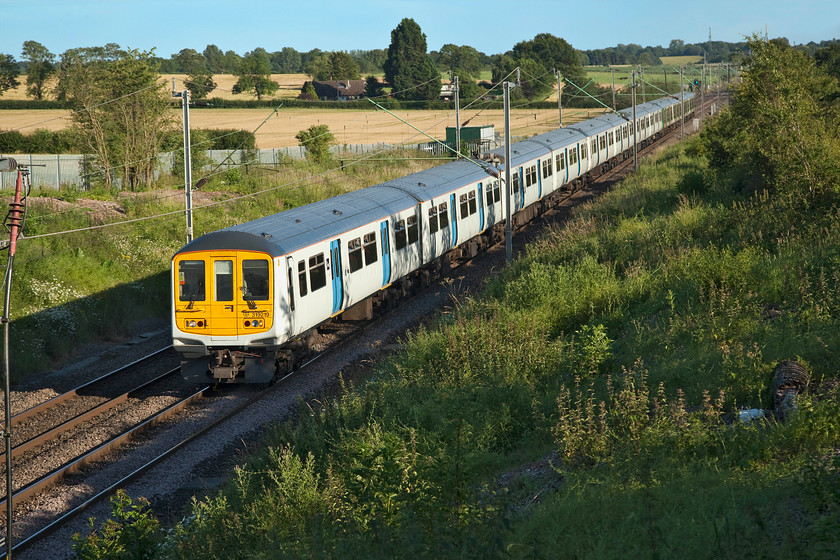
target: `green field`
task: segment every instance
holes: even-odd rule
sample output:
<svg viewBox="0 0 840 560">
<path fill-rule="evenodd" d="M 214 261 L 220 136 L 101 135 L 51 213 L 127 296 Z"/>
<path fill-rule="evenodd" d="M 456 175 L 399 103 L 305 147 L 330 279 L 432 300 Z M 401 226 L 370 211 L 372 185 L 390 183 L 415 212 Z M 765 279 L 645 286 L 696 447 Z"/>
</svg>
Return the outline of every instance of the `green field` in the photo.
<svg viewBox="0 0 840 560">
<path fill-rule="evenodd" d="M 659 57 L 663 65 L 670 65 L 679 66 L 685 64 L 689 64 L 702 62 L 703 58 L 702 56 L 668 56 L 664 57 Z"/>
</svg>

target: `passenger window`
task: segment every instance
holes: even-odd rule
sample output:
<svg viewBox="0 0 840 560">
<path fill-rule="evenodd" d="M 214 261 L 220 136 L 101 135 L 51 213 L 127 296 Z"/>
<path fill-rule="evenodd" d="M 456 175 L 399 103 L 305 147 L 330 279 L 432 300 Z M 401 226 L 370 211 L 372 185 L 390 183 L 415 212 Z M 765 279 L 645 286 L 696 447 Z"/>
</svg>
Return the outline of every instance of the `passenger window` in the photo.
<svg viewBox="0 0 840 560">
<path fill-rule="evenodd" d="M 515 191 L 519 190 L 519 177 L 518 173 L 514 173 L 513 176 L 512 184 L 513 186 L 512 190 Z"/>
<path fill-rule="evenodd" d="M 215 283 L 215 301 L 233 301 L 233 262 L 228 260 L 220 260 L 214 262 Z"/>
<path fill-rule="evenodd" d="M 580 145 L 580 158 L 581 160 L 589 158 L 588 157 L 588 150 L 587 143 L 585 142 Z"/>
<path fill-rule="evenodd" d="M 356 238 L 349 241 L 347 246 L 348 248 L 348 259 L 349 269 L 351 273 L 361 269 L 363 266 L 363 260 L 362 253 L 361 238 Z"/>
<path fill-rule="evenodd" d="M 442 230 L 449 227 L 449 218 L 448 214 L 447 203 L 444 202 L 438 206 L 439 227 L 441 231 Z"/>
<path fill-rule="evenodd" d="M 417 218 L 416 216 L 409 216 L 407 219 L 407 223 L 408 243 L 412 244 L 418 241 L 419 235 L 419 228 Z"/>
<path fill-rule="evenodd" d="M 269 300 L 269 261 L 262 259 L 257 260 L 245 260 L 242 263 L 243 293 L 243 299 L 260 300 Z"/>
<path fill-rule="evenodd" d="M 309 275 L 311 291 L 314 292 L 326 285 L 326 271 L 324 255 L 322 253 L 309 258 Z"/>
<path fill-rule="evenodd" d="M 499 180 L 495 180 L 497 181 L 494 181 L 494 202 L 497 203 L 501 200 L 501 184 Z"/>
<path fill-rule="evenodd" d="M 477 210 L 476 191 L 471 190 L 468 194 L 468 199 L 469 211 L 470 215 L 476 214 Z"/>
<path fill-rule="evenodd" d="M 304 260 L 300 260 L 298 263 L 298 268 L 299 290 L 301 297 L 306 296 L 308 292 L 307 285 L 306 264 Z"/>
<path fill-rule="evenodd" d="M 428 214 L 430 235 L 436 233 L 438 230 L 438 211 L 436 205 L 429 208 Z"/>
<path fill-rule="evenodd" d="M 376 235 L 374 231 L 365 235 L 363 239 L 364 246 L 363 244 L 365 263 L 367 265 L 377 262 L 377 254 Z"/>
<path fill-rule="evenodd" d="M 606 135 L 600 137 L 600 149 L 605 149 L 606 147 Z"/>
<path fill-rule="evenodd" d="M 186 301 L 192 302 L 197 301 L 205 301 L 206 297 L 205 292 L 205 261 L 179 261 L 179 300 Z"/>
<path fill-rule="evenodd" d="M 459 198 L 460 204 L 460 211 L 461 219 L 465 219 L 468 215 L 469 206 L 466 194 L 462 194 Z"/>
<path fill-rule="evenodd" d="M 564 170 L 565 168 L 565 154 L 560 153 L 556 157 L 556 165 L 558 172 Z"/>
<path fill-rule="evenodd" d="M 395 233 L 396 249 L 399 250 L 403 248 L 407 245 L 407 238 L 405 228 L 405 220 L 401 220 L 395 223 Z"/>
</svg>

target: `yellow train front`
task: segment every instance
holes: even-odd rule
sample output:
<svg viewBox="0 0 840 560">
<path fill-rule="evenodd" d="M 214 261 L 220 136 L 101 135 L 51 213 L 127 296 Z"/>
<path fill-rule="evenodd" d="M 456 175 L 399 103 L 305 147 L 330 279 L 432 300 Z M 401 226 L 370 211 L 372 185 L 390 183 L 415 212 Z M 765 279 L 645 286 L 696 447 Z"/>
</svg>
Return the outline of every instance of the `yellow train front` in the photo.
<svg viewBox="0 0 840 560">
<path fill-rule="evenodd" d="M 172 309 L 173 347 L 183 355 L 182 372 L 185 379 L 196 382 L 227 383 L 231 382 L 268 383 L 274 375 L 277 351 L 285 340 L 282 313 L 277 312 L 283 306 L 276 289 L 274 262 L 279 248 L 260 237 L 240 232 L 223 231 L 206 235 L 182 248 L 173 258 L 172 267 L 173 304 Z"/>
</svg>

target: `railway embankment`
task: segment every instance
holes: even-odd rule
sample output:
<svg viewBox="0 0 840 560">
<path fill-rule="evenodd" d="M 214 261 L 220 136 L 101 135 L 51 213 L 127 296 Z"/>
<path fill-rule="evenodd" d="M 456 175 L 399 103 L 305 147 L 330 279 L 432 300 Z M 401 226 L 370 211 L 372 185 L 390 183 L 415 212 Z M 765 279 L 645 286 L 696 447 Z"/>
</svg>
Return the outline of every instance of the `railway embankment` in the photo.
<svg viewBox="0 0 840 560">
<path fill-rule="evenodd" d="M 276 428 L 260 452 L 241 462 L 220 494 L 196 503 L 192 512 L 167 535 L 165 547 L 177 558 L 281 556 L 310 557 L 534 557 L 595 554 L 599 557 L 707 556 L 762 556 L 796 558 L 827 554 L 838 548 L 838 400 L 840 388 L 836 366 L 840 223 L 829 205 L 804 209 L 768 192 L 740 189 L 730 176 L 712 169 L 697 140 L 668 150 L 614 190 L 579 209 L 562 226 L 550 227 L 514 265 L 487 276 L 485 289 L 441 311 L 435 325 L 420 328 L 401 342 L 401 351 L 392 359 L 367 365 L 366 375 L 334 396 L 303 402 L 298 417 Z M 773 391 L 777 363 L 796 359 L 810 374 L 809 384 L 796 393 L 796 412 L 777 415 Z M 146 544 L 155 547 L 163 532 L 150 532 Z"/>
</svg>

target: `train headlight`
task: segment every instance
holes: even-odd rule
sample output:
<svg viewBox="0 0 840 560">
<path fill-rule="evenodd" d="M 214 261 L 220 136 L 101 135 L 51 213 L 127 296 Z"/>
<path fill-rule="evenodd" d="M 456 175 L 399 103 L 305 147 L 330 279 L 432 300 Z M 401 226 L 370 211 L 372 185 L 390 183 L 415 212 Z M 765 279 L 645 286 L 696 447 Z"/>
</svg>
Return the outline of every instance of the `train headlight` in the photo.
<svg viewBox="0 0 840 560">
<path fill-rule="evenodd" d="M 186 328 L 203 328 L 205 325 L 205 321 L 202 319 L 186 319 L 185 324 Z"/>
</svg>

